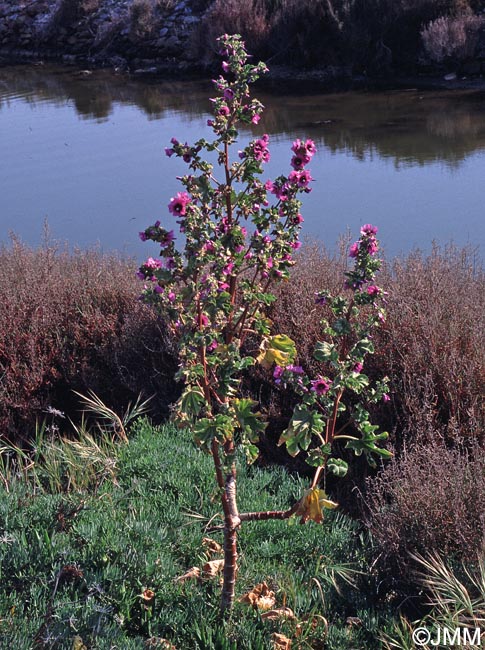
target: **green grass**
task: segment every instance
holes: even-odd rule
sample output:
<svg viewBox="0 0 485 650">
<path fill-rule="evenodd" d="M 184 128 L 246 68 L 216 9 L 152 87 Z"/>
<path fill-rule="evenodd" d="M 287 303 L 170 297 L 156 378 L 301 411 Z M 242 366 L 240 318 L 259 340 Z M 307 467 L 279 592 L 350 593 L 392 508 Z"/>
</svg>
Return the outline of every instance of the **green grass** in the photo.
<svg viewBox="0 0 485 650">
<path fill-rule="evenodd" d="M 221 523 L 211 460 L 193 445 L 190 434 L 167 426 L 154 429 L 145 421 L 135 426 L 128 444 L 117 447 L 115 475 L 90 490 L 49 493 L 49 489 L 25 478 L 25 474 L 0 487 L 0 647 L 24 650 L 34 647 L 70 649 L 77 634 L 88 648 L 107 649 L 145 648 L 147 640 L 154 637 L 169 639 L 178 650 L 272 649 L 271 633 L 277 631 L 295 639 L 293 648 L 374 649 L 383 623 L 373 611 L 374 583 L 368 574 L 369 544 L 357 523 L 340 514 L 331 513 L 323 525 L 276 521 L 246 523 L 239 535 L 238 596 L 264 579 L 276 594 L 277 606 L 288 605 L 294 612 L 298 621 L 266 622 L 253 610 L 238 602 L 230 620 L 222 625 L 218 620 L 220 588 L 218 579 L 180 584 L 174 581 L 192 566 L 201 566 L 209 558 L 202 544 L 205 526 Z M 248 468 L 241 461 L 238 482 L 240 511 L 288 507 L 301 494 L 303 483 L 280 468 L 264 469 Z M 146 608 L 140 594 L 147 588 L 156 593 L 152 605 Z M 311 620 L 317 613 L 329 623 L 313 629 Z M 360 618 L 361 624 L 353 627 L 345 622 L 348 616 Z M 209 535 L 221 543 L 222 532 Z M 302 623 L 296 642 L 296 622 Z"/>
</svg>

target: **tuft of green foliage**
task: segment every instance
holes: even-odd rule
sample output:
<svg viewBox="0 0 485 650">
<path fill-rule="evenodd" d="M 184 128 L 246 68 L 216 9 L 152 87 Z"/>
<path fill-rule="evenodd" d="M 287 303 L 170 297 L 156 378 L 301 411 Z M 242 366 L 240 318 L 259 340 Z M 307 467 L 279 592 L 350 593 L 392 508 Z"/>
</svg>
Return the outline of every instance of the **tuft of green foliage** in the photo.
<svg viewBox="0 0 485 650">
<path fill-rule="evenodd" d="M 331 513 L 322 526 L 308 527 L 272 520 L 263 527 L 246 525 L 240 535 L 239 596 L 264 580 L 275 593 L 276 605 L 291 607 L 296 620 L 263 621 L 258 611 L 236 602 L 234 615 L 227 623 L 218 622 L 219 596 L 218 579 L 177 581 L 187 570 L 214 558 L 202 544 L 204 536 L 220 542 L 220 532 L 206 532 L 217 524 L 218 503 L 202 496 L 213 491 L 213 462 L 193 445 L 190 433 L 169 427 L 154 428 L 146 421 L 139 421 L 128 444 L 116 448 L 116 480 L 106 479 L 95 494 L 83 491 L 53 494 L 28 480 L 14 479 L 8 492 L 0 486 L 0 637 L 6 647 L 28 650 L 36 643 L 42 648 L 71 649 L 77 636 L 89 649 L 106 650 L 116 645 L 125 649 L 144 648 L 158 639 L 167 639 L 177 647 L 198 650 L 271 649 L 271 635 L 276 631 L 296 639 L 297 623 L 303 647 L 338 650 L 374 648 L 379 631 L 387 628 L 382 616 L 374 613 L 375 584 L 370 576 L 361 573 L 369 562 L 370 545 L 358 524 L 341 514 Z M 263 510 L 275 505 L 286 508 L 302 490 L 302 483 L 280 468 L 260 469 L 243 465 L 239 480 L 241 507 L 255 506 Z M 358 627 L 346 623 L 348 616 L 360 619 Z M 318 614 L 327 625 L 313 625 Z"/>
</svg>

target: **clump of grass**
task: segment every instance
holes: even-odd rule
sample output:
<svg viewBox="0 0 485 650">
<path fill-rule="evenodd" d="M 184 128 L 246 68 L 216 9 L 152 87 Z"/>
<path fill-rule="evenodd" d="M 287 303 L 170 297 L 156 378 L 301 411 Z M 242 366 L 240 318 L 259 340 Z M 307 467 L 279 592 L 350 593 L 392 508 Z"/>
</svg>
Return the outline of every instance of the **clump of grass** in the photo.
<svg viewBox="0 0 485 650">
<path fill-rule="evenodd" d="M 31 648 L 34 640 L 47 647 L 71 647 L 76 636 L 91 648 L 142 648 L 152 639 L 168 639 L 176 648 L 270 650 L 274 631 L 317 649 L 333 638 L 332 649 L 373 648 L 380 619 L 362 613 L 374 605 L 368 601 L 373 588 L 363 587 L 369 549 L 357 523 L 340 514 L 331 516 L 322 526 L 300 526 L 276 521 L 246 527 L 241 536 L 240 586 L 242 594 L 264 580 L 275 593 L 277 605 L 292 608 L 295 620 L 263 621 L 258 611 L 238 602 L 234 616 L 225 624 L 218 621 L 219 599 L 218 578 L 183 582 L 175 580 L 193 566 L 200 566 L 213 556 L 202 543 L 208 529 L 217 524 L 217 507 L 210 498 L 213 488 L 211 459 L 193 446 L 190 433 L 167 427 L 153 429 L 145 422 L 137 423 L 127 445 L 116 445 L 116 481 L 106 479 L 95 494 L 38 492 L 26 481 L 15 481 L 8 493 L 0 487 L 0 634 L 3 641 L 19 650 Z M 241 507 L 269 508 L 276 497 L 278 508 L 289 505 L 302 488 L 301 483 L 280 468 L 263 470 L 243 467 L 240 480 Z M 363 624 L 352 628 L 345 623 L 348 616 L 360 617 Z M 221 541 L 217 530 L 209 535 L 215 541 Z"/>
</svg>

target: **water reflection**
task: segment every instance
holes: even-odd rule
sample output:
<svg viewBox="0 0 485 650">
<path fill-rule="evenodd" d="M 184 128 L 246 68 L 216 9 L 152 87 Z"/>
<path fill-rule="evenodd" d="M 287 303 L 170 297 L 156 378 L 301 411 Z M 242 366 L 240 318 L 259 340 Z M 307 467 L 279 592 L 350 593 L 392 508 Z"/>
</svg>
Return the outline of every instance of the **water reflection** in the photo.
<svg viewBox="0 0 485 650">
<path fill-rule="evenodd" d="M 273 95 L 259 90 L 258 95 L 266 106 L 264 130 L 270 134 L 291 137 L 297 130 L 312 138 L 333 153 L 345 152 L 360 160 L 377 157 L 392 159 L 397 168 L 410 165 L 425 165 L 439 160 L 455 167 L 473 153 L 485 149 L 485 93 L 474 91 L 427 91 L 410 90 L 374 93 L 354 92 L 334 94 Z M 32 104 L 44 101 L 58 106 L 70 101 L 81 119 L 100 121 L 108 119 L 116 103 L 136 106 L 151 119 L 161 119 L 168 113 L 182 113 L 188 119 L 197 118 L 208 111 L 208 95 L 212 89 L 209 81 L 162 81 L 151 79 L 142 80 L 105 71 L 88 72 L 48 66 L 17 66 L 0 69 L 0 108 L 16 98 Z"/>
</svg>

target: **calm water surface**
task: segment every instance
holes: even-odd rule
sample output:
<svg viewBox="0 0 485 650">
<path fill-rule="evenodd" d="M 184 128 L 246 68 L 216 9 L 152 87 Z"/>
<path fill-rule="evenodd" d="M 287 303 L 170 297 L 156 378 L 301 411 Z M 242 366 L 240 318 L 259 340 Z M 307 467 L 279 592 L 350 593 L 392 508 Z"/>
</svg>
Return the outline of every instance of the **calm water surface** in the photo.
<svg viewBox="0 0 485 650">
<path fill-rule="evenodd" d="M 137 239 L 137 232 L 158 219 L 172 224 L 166 205 L 173 194 L 181 189 L 175 178 L 186 170 L 182 162 L 164 157 L 163 150 L 172 136 L 187 142 L 212 134 L 206 125 L 212 88 L 210 82 L 170 82 L 140 81 L 102 71 L 88 75 L 64 68 L 17 66 L 0 68 L 0 241 L 7 243 L 11 230 L 31 245 L 40 243 L 46 218 L 53 237 L 83 248 L 98 243 L 106 250 L 118 249 L 140 258 L 155 252 Z M 318 153 L 311 166 L 315 187 L 304 203 L 304 232 L 332 246 L 348 228 L 355 234 L 362 223 L 377 223 L 388 256 L 407 251 L 416 246 L 428 250 L 433 242 L 479 245 L 482 256 L 485 245 L 485 93 L 474 91 L 408 91 L 297 95 L 257 93 L 267 108 L 259 129 L 241 133 L 241 147 L 254 133 L 270 133 L 272 158 L 265 179 L 288 169 L 291 143 L 296 137 L 312 137 L 318 144 Z"/>
</svg>

